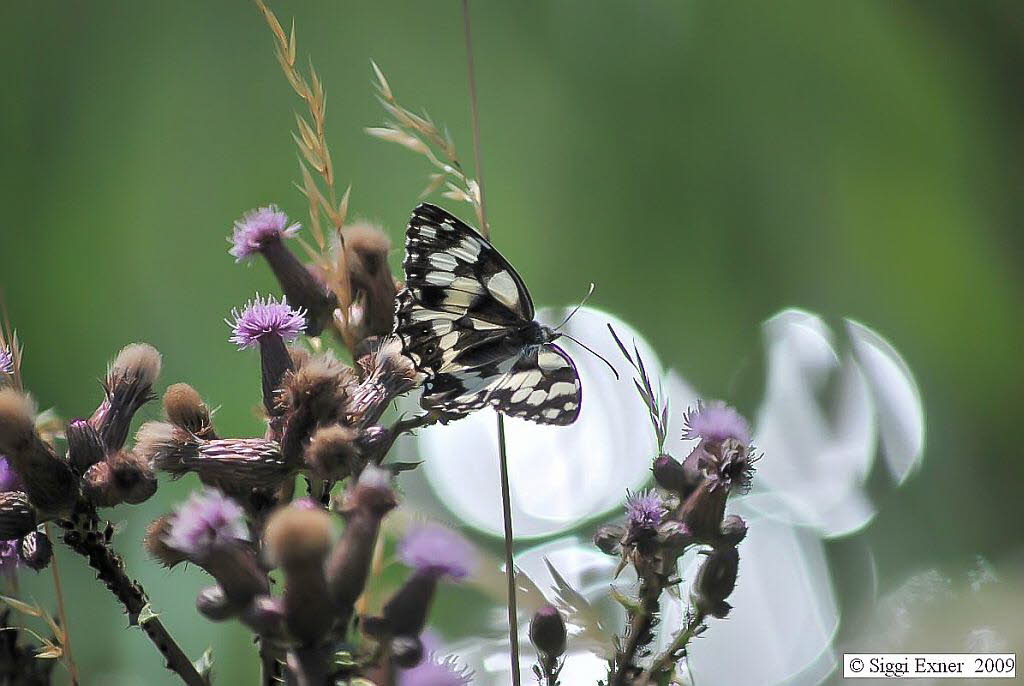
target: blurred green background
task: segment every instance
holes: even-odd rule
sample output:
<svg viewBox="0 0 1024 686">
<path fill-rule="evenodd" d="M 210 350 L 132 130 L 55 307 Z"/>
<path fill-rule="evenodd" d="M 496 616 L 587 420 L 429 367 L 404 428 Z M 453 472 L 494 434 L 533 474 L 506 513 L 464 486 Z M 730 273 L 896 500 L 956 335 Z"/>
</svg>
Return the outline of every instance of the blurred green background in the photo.
<svg viewBox="0 0 1024 686">
<path fill-rule="evenodd" d="M 542 305 L 576 301 L 592 279 L 599 285 L 594 300 L 638 327 L 668 363 L 709 395 L 732 396 L 750 411 L 758 398 L 757 384 L 737 382 L 737 374 L 758 366 L 761 321 L 787 305 L 867 323 L 892 341 L 915 372 L 929 416 L 923 470 L 887 500 L 859 541 L 874 549 L 883 591 L 919 568 L 962 569 L 976 553 L 1018 580 L 1023 548 L 1020 443 L 1024 269 L 1024 5 L 1018 2 L 474 2 L 484 163 L 494 240 L 524 275 Z M 291 182 L 298 178 L 293 113 L 299 106 L 275 63 L 269 31 L 249 2 L 4 2 L 0 107 L 0 285 L 27 350 L 24 378 L 41 403 L 74 418 L 92 411 L 106 361 L 126 342 L 148 340 L 164 353 L 164 383 L 188 379 L 217 406 L 222 434 L 258 432 L 258 358 L 231 347 L 223 317 L 256 291 L 277 292 L 267 268 L 234 266 L 225 241 L 233 220 L 248 208 L 274 201 L 302 221 L 307 205 Z M 465 159 L 472 156 L 459 4 L 375 2 L 273 3 L 283 22 L 296 17 L 300 61 L 310 54 L 328 89 L 328 132 L 340 185 L 351 182 L 353 212 L 386 225 L 396 242 L 428 172 L 420 159 L 361 132 L 383 120 L 370 86 L 370 58 L 379 62 L 404 105 L 423 108 L 450 128 Z M 222 683 L 246 683 L 254 669 L 245 632 L 193 619 L 192 598 L 204 579 L 195 571 L 167 573 L 146 560 L 136 544 L 146 524 L 192 487 L 184 482 L 163 487 L 156 499 L 122 514 L 121 548 L 191 655 L 214 643 Z M 170 683 L 153 652 L 79 560 L 62 554 L 76 658 L 89 684 Z M 837 580 L 843 580 L 844 541 L 830 544 Z M 27 587 L 49 603 L 47 576 Z"/>
</svg>

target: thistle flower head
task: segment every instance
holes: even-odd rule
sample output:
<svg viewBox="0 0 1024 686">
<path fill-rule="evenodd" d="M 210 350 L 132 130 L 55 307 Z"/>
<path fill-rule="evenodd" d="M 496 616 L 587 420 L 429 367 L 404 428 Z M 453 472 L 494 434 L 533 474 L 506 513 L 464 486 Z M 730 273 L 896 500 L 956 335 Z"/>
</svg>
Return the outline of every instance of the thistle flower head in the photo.
<svg viewBox="0 0 1024 686">
<path fill-rule="evenodd" d="M 22 483 L 19 475 L 11 466 L 6 457 L 0 455 L 0 492 L 7 492 L 17 490 L 22 490 Z"/>
<path fill-rule="evenodd" d="M 0 373 L 7 374 L 12 374 L 14 371 L 14 363 L 13 356 L 8 348 L 7 348 L 0 344 Z"/>
<path fill-rule="evenodd" d="M 300 224 L 296 223 L 289 225 L 287 215 L 275 205 L 264 206 L 245 213 L 242 218 L 234 223 L 233 234 L 230 240 L 232 246 L 229 252 L 239 262 L 260 251 L 266 242 L 294 236 L 301 228 Z"/>
<path fill-rule="evenodd" d="M 626 510 L 630 532 L 644 531 L 655 532 L 660 525 L 665 512 L 665 508 L 660 496 L 652 490 L 648 490 L 627 495 Z"/>
<path fill-rule="evenodd" d="M 472 548 L 466 540 L 449 529 L 436 524 L 426 524 L 413 529 L 400 544 L 398 554 L 403 563 L 419 572 L 438 577 L 446 576 L 459 581 L 470 575 L 475 567 L 476 559 Z"/>
<path fill-rule="evenodd" d="M 729 439 L 733 439 L 744 445 L 750 445 L 750 429 L 746 419 L 733 408 L 728 406 L 724 403 L 716 401 L 706 405 L 700 402 L 684 414 L 684 428 L 683 439 L 697 439 L 714 442 L 721 442 Z"/>
<path fill-rule="evenodd" d="M 415 667 L 401 672 L 397 681 L 398 686 L 465 686 L 472 683 L 473 674 L 453 657 L 438 658 L 432 655 Z"/>
<path fill-rule="evenodd" d="M 292 309 L 283 298 L 279 303 L 271 295 L 262 300 L 258 294 L 255 299 L 248 302 L 244 309 L 240 311 L 236 309 L 232 311 L 233 321 L 228 322 L 235 334 L 229 339 L 241 349 L 256 347 L 263 336 L 274 335 L 288 342 L 295 340 L 306 328 L 305 311 L 301 309 Z"/>
<path fill-rule="evenodd" d="M 215 547 L 231 543 L 237 540 L 248 540 L 249 533 L 244 521 L 244 511 L 239 505 L 219 491 L 212 489 L 208 489 L 201 492 L 193 494 L 188 501 L 176 509 L 173 523 L 165 540 L 167 545 L 191 556 L 201 556 Z"/>
</svg>

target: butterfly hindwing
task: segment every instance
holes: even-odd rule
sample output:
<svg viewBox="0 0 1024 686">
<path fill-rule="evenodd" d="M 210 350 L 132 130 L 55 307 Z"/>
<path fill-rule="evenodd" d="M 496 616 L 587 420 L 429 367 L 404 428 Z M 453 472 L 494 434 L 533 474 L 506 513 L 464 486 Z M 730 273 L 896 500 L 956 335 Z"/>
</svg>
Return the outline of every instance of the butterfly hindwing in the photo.
<svg viewBox="0 0 1024 686">
<path fill-rule="evenodd" d="M 557 345 L 548 343 L 529 347 L 504 378 L 493 387 L 488 396 L 488 404 L 507 415 L 545 424 L 567 425 L 573 423 L 579 415 L 582 398 L 582 390 L 577 370 L 570 357 Z"/>
</svg>

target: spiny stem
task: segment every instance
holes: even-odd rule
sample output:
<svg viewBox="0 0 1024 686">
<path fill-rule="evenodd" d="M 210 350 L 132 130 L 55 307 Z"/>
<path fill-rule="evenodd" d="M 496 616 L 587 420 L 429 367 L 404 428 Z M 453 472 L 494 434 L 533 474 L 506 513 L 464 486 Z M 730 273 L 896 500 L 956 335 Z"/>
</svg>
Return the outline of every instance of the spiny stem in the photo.
<svg viewBox="0 0 1024 686">
<path fill-rule="evenodd" d="M 676 636 L 671 645 L 654 659 L 650 667 L 637 681 L 637 686 L 644 686 L 652 682 L 676 660 L 676 654 L 687 647 L 690 640 L 697 634 L 705 619 L 704 615 L 698 611 L 694 611 L 690 617 L 687 626 Z"/>
<path fill-rule="evenodd" d="M 513 686 L 520 686 L 521 680 L 519 658 L 518 616 L 516 598 L 512 519 L 504 421 L 503 414 L 497 413 L 498 450 L 503 514 L 505 558 L 506 568 L 511 674 Z M 481 159 L 478 100 L 476 88 L 469 0 L 462 0 L 462 8 L 467 59 L 467 78 L 471 110 L 474 156 L 479 197 L 479 221 L 483 235 L 489 239 L 490 234 L 486 211 L 483 173 Z"/>
<path fill-rule="evenodd" d="M 51 560 L 51 571 L 53 579 L 58 615 L 64 634 L 64 641 L 62 646 L 64 653 L 64 658 L 73 686 L 77 686 L 79 679 L 77 667 L 74 661 L 72 652 L 70 628 L 68 622 L 61 578 L 58 566 L 57 556 L 55 554 Z M 52 540 L 49 523 L 46 523 L 44 528 L 46 537 Z"/>
</svg>

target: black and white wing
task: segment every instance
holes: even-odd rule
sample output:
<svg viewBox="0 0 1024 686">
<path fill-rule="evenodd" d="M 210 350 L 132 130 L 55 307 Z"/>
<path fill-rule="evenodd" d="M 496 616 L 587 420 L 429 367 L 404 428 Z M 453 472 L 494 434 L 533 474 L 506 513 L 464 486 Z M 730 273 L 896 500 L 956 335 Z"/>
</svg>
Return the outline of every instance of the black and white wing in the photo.
<svg viewBox="0 0 1024 686">
<path fill-rule="evenodd" d="M 487 395 L 486 403 L 505 414 L 544 424 L 567 425 L 572 423 L 578 418 L 582 400 L 582 389 L 577 369 L 569 356 L 557 345 L 547 343 L 540 345 L 529 346 L 513 365 L 509 373 L 491 388 Z"/>
<path fill-rule="evenodd" d="M 580 396 L 578 375 L 570 359 L 559 347 L 549 344 L 525 344 L 518 334 L 534 320 L 534 306 L 520 275 L 490 243 L 472 228 L 439 207 L 424 203 L 415 209 L 407 231 L 405 262 L 406 288 L 398 295 L 395 331 L 402 342 L 404 352 L 425 378 L 422 405 L 452 414 L 462 414 L 490 405 L 505 413 L 542 423 L 569 424 L 577 418 Z"/>
</svg>

